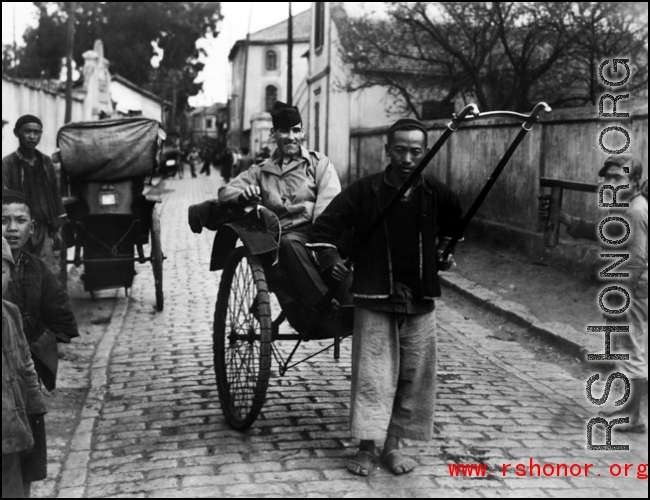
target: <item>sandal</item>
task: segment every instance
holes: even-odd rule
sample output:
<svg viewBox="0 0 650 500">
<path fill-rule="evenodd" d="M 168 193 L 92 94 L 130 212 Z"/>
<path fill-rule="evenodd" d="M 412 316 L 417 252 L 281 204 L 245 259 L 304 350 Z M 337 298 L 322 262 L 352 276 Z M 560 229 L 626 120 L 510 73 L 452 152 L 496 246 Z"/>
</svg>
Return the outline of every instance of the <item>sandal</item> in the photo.
<svg viewBox="0 0 650 500">
<path fill-rule="evenodd" d="M 389 471 L 396 475 L 402 475 L 413 471 L 417 465 L 413 459 L 404 456 L 399 450 L 395 449 L 388 452 L 382 455 L 382 461 Z M 399 466 L 402 470 L 397 470 Z"/>
<path fill-rule="evenodd" d="M 377 457 L 373 453 L 365 451 L 359 451 L 350 461 L 348 465 L 348 471 L 356 475 L 360 476 L 365 477 L 370 475 L 374 469 L 377 461 Z M 354 466 L 359 467 L 358 471 L 353 470 L 349 467 Z M 364 463 L 364 459 L 368 461 Z"/>
</svg>

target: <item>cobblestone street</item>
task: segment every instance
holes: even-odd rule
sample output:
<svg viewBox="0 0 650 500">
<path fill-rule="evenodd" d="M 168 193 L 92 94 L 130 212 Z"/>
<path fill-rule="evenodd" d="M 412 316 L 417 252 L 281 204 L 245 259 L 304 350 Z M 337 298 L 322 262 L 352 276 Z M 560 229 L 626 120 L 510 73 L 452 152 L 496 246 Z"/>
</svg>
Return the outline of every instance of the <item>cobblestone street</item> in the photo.
<svg viewBox="0 0 650 500">
<path fill-rule="evenodd" d="M 647 435 L 623 435 L 613 431 L 613 444 L 632 444 L 629 452 L 586 451 L 586 423 L 597 411 L 585 398 L 585 382 L 553 363 L 540 362 L 518 343 L 489 338 L 490 332 L 443 301 L 438 308 L 439 356 L 439 383 L 435 439 L 427 443 L 406 442 L 405 451 L 420 464 L 412 474 L 396 478 L 380 467 L 367 479 L 350 475 L 345 468 L 357 445 L 348 436 L 351 342 L 345 340 L 339 362 L 328 351 L 280 377 L 274 364 L 267 400 L 260 419 L 245 433 L 232 430 L 221 415 L 213 367 L 212 322 L 220 275 L 208 272 L 213 233 L 192 234 L 187 223 L 187 206 L 215 196 L 222 179 L 215 174 L 206 178 L 165 181 L 162 209 L 163 250 L 168 258 L 164 265 L 165 312 L 156 314 L 153 275 L 150 266 L 139 266 L 135 284 L 122 314 L 116 313 L 95 354 L 89 395 L 68 454 L 62 460 L 60 480 L 50 494 L 63 498 L 128 497 L 132 498 L 265 496 L 283 497 L 647 497 L 647 480 L 636 479 L 637 465 L 647 463 Z M 581 464 L 583 477 L 516 477 L 515 464 L 529 465 L 531 459 L 542 466 L 549 463 Z M 451 477 L 448 464 L 488 464 L 489 477 Z M 611 464 L 633 464 L 628 476 L 611 477 Z M 305 356 L 328 345 L 313 341 L 299 350 Z M 604 444 L 604 432 L 597 431 L 594 442 Z M 280 348 L 288 353 L 294 344 L 286 341 Z M 594 464 L 585 478 L 584 464 Z M 503 464 L 511 464 L 504 478 Z"/>
</svg>

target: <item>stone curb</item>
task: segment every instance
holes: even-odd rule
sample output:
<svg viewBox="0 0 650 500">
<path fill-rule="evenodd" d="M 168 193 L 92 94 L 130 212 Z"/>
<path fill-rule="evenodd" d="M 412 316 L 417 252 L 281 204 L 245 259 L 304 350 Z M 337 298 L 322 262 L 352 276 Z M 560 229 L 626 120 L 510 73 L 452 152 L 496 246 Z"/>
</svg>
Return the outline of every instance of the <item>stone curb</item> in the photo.
<svg viewBox="0 0 650 500">
<path fill-rule="evenodd" d="M 471 281 L 455 273 L 447 273 L 439 275 L 441 283 L 489 310 L 505 317 L 520 326 L 527 328 L 541 338 L 555 344 L 565 352 L 581 360 L 585 360 L 588 352 L 600 352 L 596 339 L 568 325 L 557 322 L 545 322 L 536 317 L 529 309 L 518 303 L 505 299 L 498 294 Z"/>
<path fill-rule="evenodd" d="M 122 330 L 123 324 L 129 307 L 129 297 L 124 300 L 116 300 L 111 317 L 111 321 L 98 345 L 94 354 L 89 372 L 89 391 L 85 399 L 79 423 L 73 435 L 68 456 L 63 464 L 61 478 L 59 484 L 57 498 L 81 498 L 85 496 L 91 450 L 93 432 L 96 422 L 99 418 L 107 388 L 108 372 L 110 357 L 118 335 Z"/>
</svg>

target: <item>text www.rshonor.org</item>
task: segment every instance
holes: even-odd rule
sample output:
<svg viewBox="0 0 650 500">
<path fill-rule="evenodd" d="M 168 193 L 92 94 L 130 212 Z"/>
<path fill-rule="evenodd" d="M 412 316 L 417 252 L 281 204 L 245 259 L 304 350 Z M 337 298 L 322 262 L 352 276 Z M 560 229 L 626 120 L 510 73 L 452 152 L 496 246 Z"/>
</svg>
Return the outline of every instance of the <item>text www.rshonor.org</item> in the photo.
<svg viewBox="0 0 650 500">
<path fill-rule="evenodd" d="M 531 458 L 528 464 L 520 463 L 513 464 L 507 463 L 502 464 L 500 470 L 495 474 L 504 477 L 510 476 L 525 477 L 598 477 L 602 475 L 592 470 L 595 464 L 566 464 L 562 463 L 556 464 L 551 463 L 543 464 L 537 463 Z M 448 464 L 449 476 L 454 477 L 491 477 L 495 475 L 488 471 L 488 464 Z M 647 470 L 648 463 L 637 464 L 618 464 L 614 463 L 608 469 L 608 475 L 612 477 L 635 477 L 641 480 L 648 480 Z"/>
</svg>

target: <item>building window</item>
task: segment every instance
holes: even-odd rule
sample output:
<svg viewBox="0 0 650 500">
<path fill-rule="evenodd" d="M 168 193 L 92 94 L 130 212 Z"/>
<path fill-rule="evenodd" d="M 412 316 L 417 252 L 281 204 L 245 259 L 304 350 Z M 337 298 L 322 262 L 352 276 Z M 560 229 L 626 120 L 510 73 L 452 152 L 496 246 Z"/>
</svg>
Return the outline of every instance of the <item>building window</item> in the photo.
<svg viewBox="0 0 650 500">
<path fill-rule="evenodd" d="M 273 71 L 277 70 L 277 53 L 273 50 L 268 50 L 266 53 L 266 59 L 265 57 L 266 65 L 266 70 L 269 71 Z"/>
<path fill-rule="evenodd" d="M 212 129 L 213 127 L 213 120 L 211 119 L 206 119 L 206 129 Z"/>
<path fill-rule="evenodd" d="M 325 2 L 316 2 L 315 23 L 315 33 L 314 46 L 316 50 L 322 47 L 324 43 L 325 21 Z"/>
<path fill-rule="evenodd" d="M 276 87 L 271 85 L 266 87 L 265 104 L 265 108 L 267 112 L 270 112 L 277 100 L 278 96 L 278 91 Z"/>
</svg>

